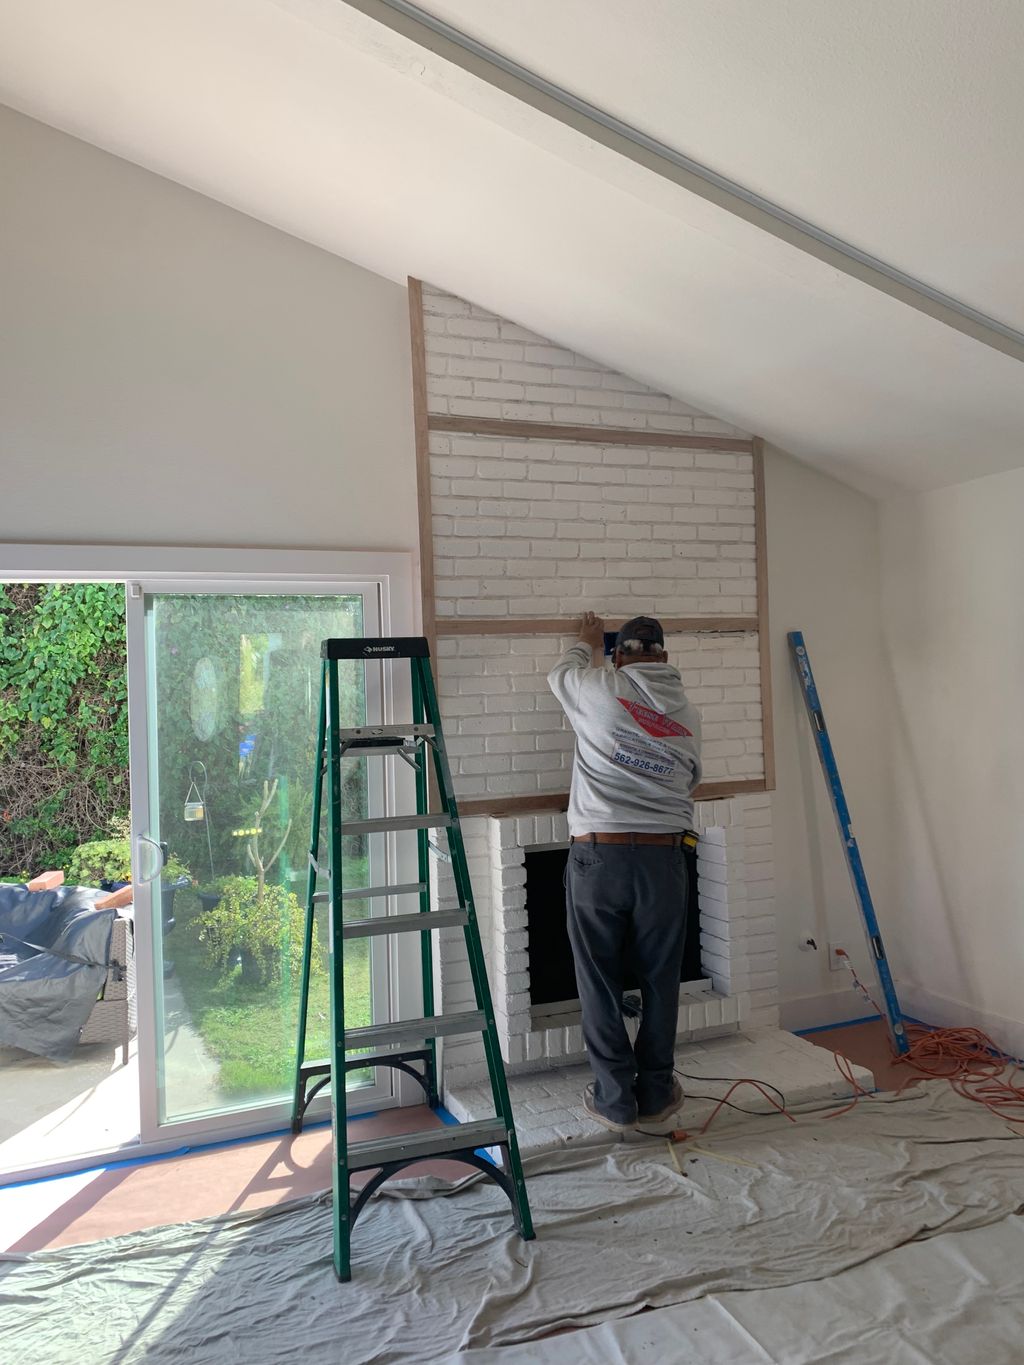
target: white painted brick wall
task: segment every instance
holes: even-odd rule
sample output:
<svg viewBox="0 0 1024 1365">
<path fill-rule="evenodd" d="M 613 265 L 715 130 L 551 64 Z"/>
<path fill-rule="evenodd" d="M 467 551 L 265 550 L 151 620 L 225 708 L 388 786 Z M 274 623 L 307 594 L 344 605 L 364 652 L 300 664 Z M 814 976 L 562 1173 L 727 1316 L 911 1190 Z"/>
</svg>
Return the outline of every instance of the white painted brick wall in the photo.
<svg viewBox="0 0 1024 1365">
<path fill-rule="evenodd" d="M 438 647 L 439 698 L 458 797 L 469 799 L 487 794 L 518 795 L 566 790 L 571 776 L 574 735 L 546 684 L 546 675 L 572 637 L 542 636 L 469 637 L 441 638 Z M 700 708 L 704 730 L 703 758 L 706 780 L 756 778 L 763 773 L 756 635 L 716 635 L 673 636 L 669 642 L 670 659 L 680 667 L 691 699 Z"/>
<path fill-rule="evenodd" d="M 430 436 L 436 608 L 439 617 L 577 614 L 583 600 L 605 615 L 632 615 L 640 609 L 661 615 L 754 614 L 756 610 L 754 503 L 752 456 L 744 454 L 528 441 L 434 432 Z"/>
<path fill-rule="evenodd" d="M 428 402 L 431 413 L 531 420 L 593 428 L 592 442 L 530 441 L 433 432 L 430 439 L 436 609 L 439 619 L 480 616 L 494 618 L 576 617 L 586 606 L 606 615 L 754 615 L 756 607 L 753 469 L 750 454 L 602 444 L 601 427 L 743 436 L 735 429 L 475 306 L 425 285 L 424 296 Z M 440 701 L 458 797 L 521 796 L 567 790 L 574 738 L 546 684 L 546 674 L 571 636 L 441 637 L 437 665 Z M 687 1004 L 690 1036 L 700 1018 L 706 1031 L 777 1020 L 771 828 L 768 797 L 745 797 L 741 808 L 731 801 L 701 802 L 705 966 L 729 999 L 728 1006 L 698 999 Z M 757 634 L 672 636 L 668 646 L 703 720 L 705 775 L 708 781 L 759 777 L 764 774 Z M 519 888 L 504 885 L 515 860 L 493 846 L 487 821 L 464 824 L 470 867 L 500 1023 L 521 1022 L 528 1005 L 516 959 Z M 579 1053 L 578 1030 L 512 1032 L 505 1028 L 513 1069 Z M 472 994 L 459 943 L 441 949 L 438 973 L 446 1010 L 471 1007 Z M 447 1078 L 479 1075 L 484 1061 L 477 1041 L 444 1044 Z M 556 842 L 564 817 L 540 816 L 524 821 L 520 843 Z M 494 945 L 508 928 L 513 938 L 497 966 Z"/>
<path fill-rule="evenodd" d="M 437 617 L 576 617 L 586 606 L 612 618 L 633 615 L 731 615 L 756 613 L 754 491 L 751 455 L 744 453 L 601 445 L 600 427 L 739 435 L 732 428 L 458 298 L 424 287 L 429 408 L 436 413 L 531 419 L 594 427 L 594 443 L 566 443 L 430 433 Z M 573 737 L 544 680 L 565 641 L 550 637 L 442 637 L 438 663 L 440 701 L 460 798 L 565 791 L 571 770 Z M 671 637 L 670 651 L 703 718 L 706 779 L 750 779 L 764 775 L 757 634 Z"/>
<path fill-rule="evenodd" d="M 732 427 L 634 381 L 474 305 L 424 283 L 423 292 L 429 403 L 431 412 L 672 432 L 743 435 Z"/>
</svg>

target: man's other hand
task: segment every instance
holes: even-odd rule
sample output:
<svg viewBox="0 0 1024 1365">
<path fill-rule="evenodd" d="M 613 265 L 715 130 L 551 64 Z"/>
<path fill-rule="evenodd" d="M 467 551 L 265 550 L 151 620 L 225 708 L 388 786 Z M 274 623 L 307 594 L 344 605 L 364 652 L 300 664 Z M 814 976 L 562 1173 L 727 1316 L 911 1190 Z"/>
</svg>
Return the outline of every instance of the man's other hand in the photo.
<svg viewBox="0 0 1024 1365">
<path fill-rule="evenodd" d="M 595 650 L 600 650 L 603 654 L 604 638 L 604 620 L 593 612 L 589 611 L 584 613 L 579 628 L 579 641 L 588 645 Z"/>
</svg>

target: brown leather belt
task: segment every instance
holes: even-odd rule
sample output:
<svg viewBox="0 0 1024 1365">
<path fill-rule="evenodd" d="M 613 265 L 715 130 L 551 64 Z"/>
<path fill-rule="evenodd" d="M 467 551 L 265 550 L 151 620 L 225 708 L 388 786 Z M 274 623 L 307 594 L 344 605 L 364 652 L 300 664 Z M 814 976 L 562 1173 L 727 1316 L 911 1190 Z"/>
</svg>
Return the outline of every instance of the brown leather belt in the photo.
<svg viewBox="0 0 1024 1365">
<path fill-rule="evenodd" d="M 594 844 L 633 845 L 649 845 L 696 848 L 698 842 L 696 834 L 691 831 L 675 833 L 632 832 L 596 832 L 573 837 L 570 842 L 586 842 Z"/>
</svg>

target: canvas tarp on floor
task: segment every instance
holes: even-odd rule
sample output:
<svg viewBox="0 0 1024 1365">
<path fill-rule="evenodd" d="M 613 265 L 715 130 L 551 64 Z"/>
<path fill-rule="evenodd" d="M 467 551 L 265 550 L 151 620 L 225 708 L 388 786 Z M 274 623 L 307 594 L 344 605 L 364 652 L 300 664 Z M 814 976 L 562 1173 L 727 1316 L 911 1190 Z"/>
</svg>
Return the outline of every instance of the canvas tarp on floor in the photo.
<svg viewBox="0 0 1024 1365">
<path fill-rule="evenodd" d="M 1024 1358 L 1024 1218 L 1013 1215 L 995 1224 L 913 1242 L 829 1278 L 781 1288 L 721 1294 L 522 1345 L 457 1352 L 437 1365 L 882 1365 L 1019 1365 Z"/>
<path fill-rule="evenodd" d="M 840 1118 L 804 1113 L 796 1126 L 781 1118 L 750 1119 L 715 1130 L 700 1144 L 703 1154 L 681 1147 L 682 1175 L 677 1172 L 664 1143 L 586 1147 L 538 1157 L 526 1168 L 538 1239 L 527 1245 L 514 1235 L 503 1195 L 483 1181 L 431 1199 L 421 1190 L 373 1201 L 355 1229 L 353 1283 L 339 1286 L 332 1272 L 330 1202 L 326 1195 L 251 1214 L 157 1229 L 93 1245 L 0 1259 L 0 1356 L 28 1365 L 170 1362 L 309 1362 L 436 1362 L 460 1350 L 529 1340 L 563 1327 L 584 1326 L 710 1295 L 802 1284 L 842 1272 L 913 1240 L 1000 1222 L 1024 1204 L 1024 1141 L 984 1108 L 960 1099 L 940 1084 L 875 1099 Z"/>
</svg>

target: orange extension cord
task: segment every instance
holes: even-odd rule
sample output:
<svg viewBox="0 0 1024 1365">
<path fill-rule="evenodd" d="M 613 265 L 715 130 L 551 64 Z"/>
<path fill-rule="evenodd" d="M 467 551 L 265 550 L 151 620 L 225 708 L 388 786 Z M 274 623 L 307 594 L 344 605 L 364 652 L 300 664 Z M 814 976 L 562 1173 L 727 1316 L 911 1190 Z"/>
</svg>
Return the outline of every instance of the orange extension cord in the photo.
<svg viewBox="0 0 1024 1365">
<path fill-rule="evenodd" d="M 896 1093 L 922 1080 L 945 1080 L 964 1098 L 982 1104 L 995 1116 L 1010 1124 L 1024 1124 L 1024 1084 L 1018 1079 L 1022 1074 L 1020 1062 L 1004 1053 L 982 1030 L 975 1028 L 931 1028 L 916 1024 L 905 1024 L 910 1049 L 904 1054 L 892 1053 L 894 1064 L 907 1066 L 916 1073 L 907 1077 Z M 798 1119 L 760 1082 L 751 1078 L 742 1078 L 734 1082 L 696 1133 L 676 1130 L 669 1135 L 670 1144 L 705 1135 L 738 1087 L 753 1086 L 781 1114 L 795 1124 Z M 836 1052 L 834 1057 L 837 1068 L 854 1093 L 850 1102 L 820 1117 L 833 1118 L 848 1113 L 869 1093 L 854 1077 L 850 1060 Z M 848 956 L 840 950 L 857 988 L 878 1014 L 882 1013 L 859 978 Z"/>
</svg>

